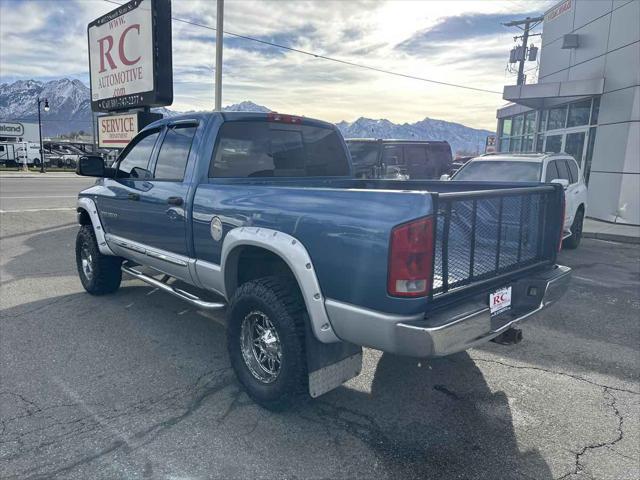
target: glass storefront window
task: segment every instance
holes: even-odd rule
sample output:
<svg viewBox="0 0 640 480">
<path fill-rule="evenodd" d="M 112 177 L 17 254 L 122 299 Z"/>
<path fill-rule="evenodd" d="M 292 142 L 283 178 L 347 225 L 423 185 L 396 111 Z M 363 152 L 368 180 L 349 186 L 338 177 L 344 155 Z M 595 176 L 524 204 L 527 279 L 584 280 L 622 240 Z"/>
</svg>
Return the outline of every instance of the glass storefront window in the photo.
<svg viewBox="0 0 640 480">
<path fill-rule="evenodd" d="M 587 145 L 587 149 L 583 171 L 583 174 L 585 182 L 588 186 L 589 181 L 592 159 L 595 141 L 596 133 L 596 127 L 591 127 L 589 130 L 589 136 Z"/>
<path fill-rule="evenodd" d="M 566 119 L 567 106 L 563 105 L 549 110 L 548 117 L 547 126 L 547 130 L 552 130 L 557 129 L 564 128 Z"/>
<path fill-rule="evenodd" d="M 534 111 L 526 113 L 525 117 L 524 132 L 526 134 L 532 134 L 535 132 L 536 122 L 536 113 L 537 112 Z"/>
<path fill-rule="evenodd" d="M 521 151 L 521 137 L 511 138 L 511 140 L 509 152 L 518 153 Z"/>
<path fill-rule="evenodd" d="M 598 121 L 599 108 L 600 104 L 600 97 L 598 96 L 599 97 L 594 97 L 593 102 L 591 114 L 591 119 L 590 124 L 592 125 L 596 125 Z"/>
<path fill-rule="evenodd" d="M 545 152 L 544 151 L 544 135 L 540 134 L 538 134 L 536 140 L 536 147 L 535 151 L 539 153 Z"/>
<path fill-rule="evenodd" d="M 511 134 L 512 120 L 511 118 L 506 118 L 504 119 L 503 120 L 502 131 L 502 135 L 505 136 L 510 136 Z"/>
<path fill-rule="evenodd" d="M 509 150 L 510 143 L 510 139 L 508 138 L 503 138 L 500 140 L 499 151 L 500 152 L 508 152 Z"/>
<path fill-rule="evenodd" d="M 515 136 L 522 135 L 523 131 L 524 116 L 525 115 L 521 114 L 513 117 L 513 122 L 512 135 Z"/>
<path fill-rule="evenodd" d="M 570 104 L 567 122 L 567 127 L 572 127 L 586 125 L 589 123 L 589 119 L 591 108 L 591 99 L 582 101 Z"/>
<path fill-rule="evenodd" d="M 523 138 L 522 148 L 521 152 L 533 152 L 533 135 L 528 135 Z"/>
<path fill-rule="evenodd" d="M 548 110 L 543 110 L 539 113 L 541 113 L 540 118 L 540 122 L 539 131 L 541 131 L 542 132 L 546 130 L 547 118 Z"/>
<path fill-rule="evenodd" d="M 562 148 L 562 135 L 550 135 L 546 137 L 545 151 L 550 152 L 559 153 Z"/>
</svg>

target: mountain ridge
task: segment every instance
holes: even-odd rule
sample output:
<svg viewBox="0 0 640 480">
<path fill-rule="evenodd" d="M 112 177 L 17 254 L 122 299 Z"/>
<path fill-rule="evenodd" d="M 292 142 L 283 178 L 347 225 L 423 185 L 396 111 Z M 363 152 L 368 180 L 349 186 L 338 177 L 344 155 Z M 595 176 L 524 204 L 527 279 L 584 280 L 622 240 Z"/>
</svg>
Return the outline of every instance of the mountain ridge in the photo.
<svg viewBox="0 0 640 480">
<path fill-rule="evenodd" d="M 50 109 L 47 113 L 42 112 L 43 136 L 53 136 L 81 130 L 91 132 L 91 117 L 90 90 L 84 83 L 76 79 L 64 78 L 45 82 L 34 80 L 19 80 L 12 83 L 0 83 L 0 121 L 26 121 L 37 122 L 37 107 L 36 98 L 48 98 Z M 494 133 L 487 130 L 471 128 L 459 123 L 435 119 L 428 117 L 413 123 L 397 124 L 387 119 L 373 119 L 362 116 L 351 122 L 343 121 L 335 123 L 345 138 L 387 138 L 417 140 L 445 140 L 449 142 L 453 152 L 474 152 L 483 150 L 486 136 Z M 227 111 L 270 112 L 269 108 L 250 101 L 244 101 L 222 108 Z M 173 116 L 183 113 L 162 107 L 151 111 L 156 111 L 166 116 Z"/>
</svg>

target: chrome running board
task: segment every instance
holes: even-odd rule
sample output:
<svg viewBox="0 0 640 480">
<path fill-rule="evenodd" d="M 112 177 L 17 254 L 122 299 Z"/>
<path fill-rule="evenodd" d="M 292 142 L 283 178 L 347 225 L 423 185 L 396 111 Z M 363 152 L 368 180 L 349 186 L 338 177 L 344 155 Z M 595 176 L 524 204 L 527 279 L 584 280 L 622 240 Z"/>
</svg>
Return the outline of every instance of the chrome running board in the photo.
<svg viewBox="0 0 640 480">
<path fill-rule="evenodd" d="M 121 267 L 122 271 L 146 283 L 169 293 L 187 302 L 196 307 L 211 310 L 218 310 L 226 308 L 226 303 L 222 302 L 211 302 L 203 300 L 197 296 L 186 291 L 172 286 L 166 283 L 171 277 L 165 275 L 161 281 L 137 270 L 127 261 L 123 262 Z"/>
</svg>

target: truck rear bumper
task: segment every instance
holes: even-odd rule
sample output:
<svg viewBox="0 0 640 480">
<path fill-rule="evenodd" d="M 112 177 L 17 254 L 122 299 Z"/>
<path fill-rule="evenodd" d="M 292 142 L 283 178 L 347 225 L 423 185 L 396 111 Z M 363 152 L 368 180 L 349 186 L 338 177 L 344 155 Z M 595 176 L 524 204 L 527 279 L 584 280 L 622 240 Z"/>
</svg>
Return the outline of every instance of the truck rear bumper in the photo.
<svg viewBox="0 0 640 480">
<path fill-rule="evenodd" d="M 568 267 L 558 266 L 512 282 L 512 306 L 509 312 L 492 317 L 488 304 L 488 291 L 473 299 L 427 315 L 405 316 L 391 315 L 372 311 L 330 300 L 326 300 L 326 307 L 334 329 L 340 338 L 357 344 L 397 354 L 422 358 L 444 356 L 463 351 L 488 341 L 554 303 L 568 290 L 572 270 Z"/>
</svg>

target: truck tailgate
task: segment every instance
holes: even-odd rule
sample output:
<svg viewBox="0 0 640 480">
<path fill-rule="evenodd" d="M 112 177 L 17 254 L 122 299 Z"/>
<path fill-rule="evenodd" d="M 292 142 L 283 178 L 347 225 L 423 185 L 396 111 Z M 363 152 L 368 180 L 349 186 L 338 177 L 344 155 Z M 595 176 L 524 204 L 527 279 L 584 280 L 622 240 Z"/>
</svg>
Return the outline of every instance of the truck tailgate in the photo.
<svg viewBox="0 0 640 480">
<path fill-rule="evenodd" d="M 562 226 L 563 192 L 560 187 L 551 185 L 436 194 L 437 214 L 435 254 L 433 277 L 432 299 L 443 297 L 451 293 L 495 283 L 545 264 L 555 263 Z"/>
</svg>

